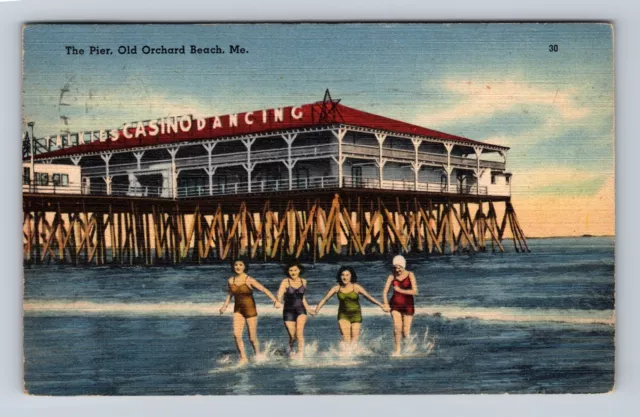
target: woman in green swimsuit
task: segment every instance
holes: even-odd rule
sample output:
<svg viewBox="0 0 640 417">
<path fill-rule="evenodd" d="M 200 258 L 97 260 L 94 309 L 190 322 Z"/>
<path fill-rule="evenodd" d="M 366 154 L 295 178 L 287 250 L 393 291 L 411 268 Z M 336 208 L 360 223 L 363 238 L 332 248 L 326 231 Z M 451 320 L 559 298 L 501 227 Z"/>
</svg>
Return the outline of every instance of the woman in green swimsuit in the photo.
<svg viewBox="0 0 640 417">
<path fill-rule="evenodd" d="M 360 326 L 362 321 L 361 310 L 359 299 L 360 294 L 369 301 L 377 305 L 388 313 L 388 308 L 367 293 L 367 292 L 362 286 L 357 284 L 357 276 L 353 268 L 349 267 L 341 267 L 337 274 L 337 281 L 339 285 L 334 286 L 319 303 L 316 308 L 316 315 L 327 301 L 336 294 L 339 300 L 338 317 L 338 323 L 344 342 L 349 343 L 357 343 L 359 338 Z"/>
</svg>

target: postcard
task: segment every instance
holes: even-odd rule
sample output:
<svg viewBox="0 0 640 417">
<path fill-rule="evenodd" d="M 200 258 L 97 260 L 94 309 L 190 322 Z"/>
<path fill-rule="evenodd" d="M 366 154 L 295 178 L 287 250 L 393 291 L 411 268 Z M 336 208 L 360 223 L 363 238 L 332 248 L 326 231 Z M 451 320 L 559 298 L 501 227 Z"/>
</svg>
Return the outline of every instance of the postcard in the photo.
<svg viewBox="0 0 640 417">
<path fill-rule="evenodd" d="M 24 388 L 30 395 L 182 395 L 604 393 L 613 390 L 615 359 L 614 27 L 604 23 L 492 23 L 26 24 L 23 35 L 23 115 L 22 158 L 24 301 Z"/>
</svg>

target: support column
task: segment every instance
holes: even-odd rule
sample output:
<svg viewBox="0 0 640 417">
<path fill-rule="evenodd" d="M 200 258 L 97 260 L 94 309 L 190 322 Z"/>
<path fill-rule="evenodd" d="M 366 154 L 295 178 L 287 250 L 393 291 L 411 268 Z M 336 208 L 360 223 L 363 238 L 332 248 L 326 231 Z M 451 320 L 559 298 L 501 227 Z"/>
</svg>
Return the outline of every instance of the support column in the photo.
<svg viewBox="0 0 640 417">
<path fill-rule="evenodd" d="M 107 195 L 111 195 L 112 193 L 112 176 L 104 176 L 106 177 L 102 177 L 106 184 L 107 191 Z"/>
<path fill-rule="evenodd" d="M 445 143 L 444 145 L 447 152 L 447 164 L 445 168 L 445 172 L 447 173 L 447 193 L 451 192 L 450 191 L 451 179 L 451 174 L 453 170 L 451 166 L 451 152 L 453 148 L 454 145 L 449 143 Z"/>
<path fill-rule="evenodd" d="M 140 151 L 138 152 L 133 152 L 134 157 L 136 158 L 137 164 L 137 170 L 140 171 L 141 169 L 141 160 L 145 152 L 144 151 Z"/>
<path fill-rule="evenodd" d="M 102 158 L 105 163 L 105 175 L 103 178 L 107 186 L 107 195 L 111 195 L 112 193 L 112 177 L 110 176 L 109 167 L 109 162 L 112 156 L 112 153 L 103 153 L 105 154 L 100 154 L 101 160 Z"/>
<path fill-rule="evenodd" d="M 418 192 L 419 178 L 419 171 L 422 167 L 422 163 L 416 162 L 411 162 L 411 167 L 414 172 L 414 190 Z"/>
<path fill-rule="evenodd" d="M 480 184 L 479 180 L 482 173 L 480 166 L 480 158 L 483 151 L 483 148 L 479 146 L 475 146 L 473 147 L 476 157 L 476 169 L 474 169 L 474 175 L 476 178 L 476 194 L 479 194 L 479 190 Z"/>
<path fill-rule="evenodd" d="M 212 167 L 214 168 L 206 168 L 204 169 L 209 179 L 209 195 L 212 196 L 213 194 L 213 177 L 217 169 L 217 167 Z"/>
<path fill-rule="evenodd" d="M 72 155 L 71 160 L 74 165 L 74 166 L 78 166 L 82 158 L 82 156 L 73 156 Z"/>
<path fill-rule="evenodd" d="M 248 193 L 252 193 L 251 180 L 252 182 L 251 174 L 256 164 L 251 162 L 251 147 L 257 138 L 253 137 L 246 139 L 242 139 L 242 142 L 245 146 L 247 150 L 247 163 L 242 165 L 247 172 L 248 180 L 248 185 L 247 189 Z"/>
<path fill-rule="evenodd" d="M 422 165 L 419 161 L 419 148 L 423 140 L 418 138 L 411 138 L 412 142 L 414 146 L 414 152 L 415 150 L 414 156 L 415 160 L 412 164 L 412 168 L 414 172 L 415 177 L 414 178 L 414 190 L 418 192 L 419 176 L 419 171 Z"/>
<path fill-rule="evenodd" d="M 217 169 L 212 166 L 212 153 L 217 143 L 215 142 L 203 144 L 204 149 L 207 151 L 208 157 L 208 164 L 206 169 L 205 167 L 205 171 L 209 178 L 209 196 L 213 195 L 213 176 Z"/>
<path fill-rule="evenodd" d="M 378 166 L 379 172 L 379 188 L 384 188 L 382 187 L 383 181 L 383 168 L 387 161 L 383 157 L 383 144 L 387 136 L 386 134 L 380 134 L 376 133 L 375 136 L 377 140 L 378 144 L 379 152 L 379 157 L 376 161 L 376 165 Z"/>
<path fill-rule="evenodd" d="M 172 148 L 166 148 L 171 157 L 170 180 L 171 193 L 170 194 L 171 198 L 176 199 L 178 192 L 177 182 L 178 172 L 176 166 L 175 157 L 179 149 L 179 146 Z"/>
<path fill-rule="evenodd" d="M 346 159 L 343 155 L 342 141 L 347 132 L 347 129 L 342 128 L 337 131 L 333 130 L 331 131 L 333 135 L 337 138 L 338 142 L 338 155 L 337 160 L 333 155 L 332 158 L 338 165 L 338 184 L 339 188 L 343 188 L 343 164 Z"/>
<path fill-rule="evenodd" d="M 289 177 L 289 190 L 292 190 L 292 172 L 293 168 L 299 159 L 292 159 L 292 144 L 298 134 L 289 134 L 287 135 L 281 135 L 287 144 L 288 156 L 287 162 L 283 161 L 284 165 L 288 169 Z"/>
<path fill-rule="evenodd" d="M 375 163 L 378 168 L 379 184 L 379 188 L 382 189 L 383 187 L 383 171 L 384 167 L 388 161 L 389 160 L 383 159 L 377 159 L 376 158 Z"/>
</svg>

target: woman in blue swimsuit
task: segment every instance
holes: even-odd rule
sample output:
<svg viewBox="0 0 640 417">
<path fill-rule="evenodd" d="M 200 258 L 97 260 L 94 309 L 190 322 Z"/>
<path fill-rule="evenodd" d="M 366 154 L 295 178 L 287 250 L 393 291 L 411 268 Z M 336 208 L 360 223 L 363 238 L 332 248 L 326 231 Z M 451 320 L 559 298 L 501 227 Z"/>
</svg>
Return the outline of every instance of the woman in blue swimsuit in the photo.
<svg viewBox="0 0 640 417">
<path fill-rule="evenodd" d="M 311 309 L 307 303 L 305 296 L 307 289 L 307 281 L 300 276 L 304 272 L 304 268 L 299 262 L 295 261 L 287 265 L 286 270 L 287 278 L 283 279 L 279 288 L 276 298 L 280 301 L 284 301 L 283 317 L 286 329 L 289 336 L 289 346 L 291 353 L 296 339 L 298 343 L 298 357 L 303 359 L 304 347 L 304 328 L 307 318 L 307 312 L 312 315 L 315 315 L 315 311 Z"/>
</svg>

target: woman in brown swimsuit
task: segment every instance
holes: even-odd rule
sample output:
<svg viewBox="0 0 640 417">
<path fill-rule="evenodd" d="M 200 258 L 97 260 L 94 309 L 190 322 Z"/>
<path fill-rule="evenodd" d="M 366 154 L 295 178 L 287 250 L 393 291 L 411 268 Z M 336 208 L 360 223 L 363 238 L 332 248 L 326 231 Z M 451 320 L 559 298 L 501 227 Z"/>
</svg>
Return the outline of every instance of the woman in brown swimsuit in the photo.
<svg viewBox="0 0 640 417">
<path fill-rule="evenodd" d="M 228 294 L 225 301 L 220 309 L 220 314 L 224 313 L 232 297 L 234 298 L 233 332 L 235 341 L 240 357 L 239 365 L 247 363 L 247 359 L 242 338 L 243 333 L 246 321 L 250 341 L 254 350 L 255 355 L 259 353 L 259 344 L 257 336 L 257 311 L 253 293 L 254 288 L 264 293 L 273 301 L 276 308 L 280 308 L 280 304 L 270 291 L 264 287 L 256 280 L 247 275 L 248 267 L 242 260 L 236 260 L 233 264 L 233 268 L 234 276 L 228 279 Z"/>
</svg>

